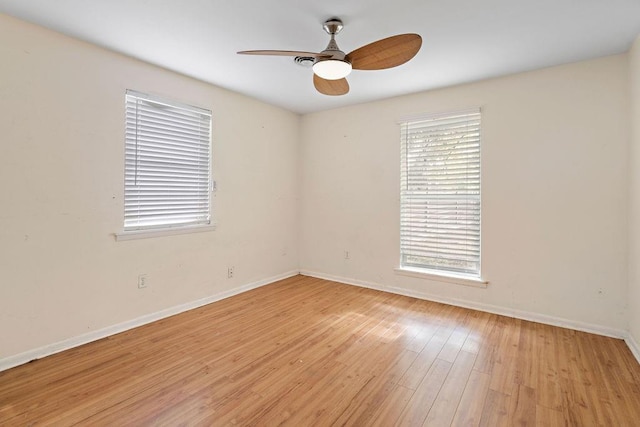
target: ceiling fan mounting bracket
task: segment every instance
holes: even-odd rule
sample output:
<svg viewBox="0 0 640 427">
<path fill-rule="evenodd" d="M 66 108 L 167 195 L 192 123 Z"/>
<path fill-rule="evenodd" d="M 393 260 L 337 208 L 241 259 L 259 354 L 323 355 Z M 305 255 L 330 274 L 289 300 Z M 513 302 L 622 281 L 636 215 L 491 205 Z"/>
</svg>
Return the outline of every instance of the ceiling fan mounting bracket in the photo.
<svg viewBox="0 0 640 427">
<path fill-rule="evenodd" d="M 332 18 L 328 20 L 323 24 L 323 29 L 330 35 L 335 35 L 339 33 L 343 28 L 343 24 L 341 20 L 337 18 Z"/>
</svg>

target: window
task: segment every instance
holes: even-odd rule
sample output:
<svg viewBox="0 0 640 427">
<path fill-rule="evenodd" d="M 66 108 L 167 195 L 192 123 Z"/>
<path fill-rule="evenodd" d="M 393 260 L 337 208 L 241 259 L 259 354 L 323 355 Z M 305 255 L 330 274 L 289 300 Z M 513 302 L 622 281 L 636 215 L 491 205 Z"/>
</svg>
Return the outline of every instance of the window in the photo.
<svg viewBox="0 0 640 427">
<path fill-rule="evenodd" d="M 128 90 L 126 94 L 125 182 L 125 205 L 124 231 L 173 229 L 208 225 L 211 221 L 211 111 L 176 103 Z"/>
<path fill-rule="evenodd" d="M 480 167 L 481 118 L 479 109 L 454 113 L 440 114 L 401 123 L 401 268 L 433 270 L 438 273 L 480 277 L 480 224 L 481 202 Z"/>
</svg>

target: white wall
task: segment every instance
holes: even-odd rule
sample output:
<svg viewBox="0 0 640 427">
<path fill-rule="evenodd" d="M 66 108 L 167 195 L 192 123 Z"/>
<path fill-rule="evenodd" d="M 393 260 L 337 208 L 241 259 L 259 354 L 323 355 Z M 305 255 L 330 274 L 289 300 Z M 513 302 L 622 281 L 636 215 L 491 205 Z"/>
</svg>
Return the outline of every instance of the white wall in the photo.
<svg viewBox="0 0 640 427">
<path fill-rule="evenodd" d="M 302 118 L 300 230 L 300 269 L 379 287 L 394 287 L 403 292 L 466 301 L 478 306 L 494 306 L 505 311 L 518 310 L 619 331 L 625 329 L 627 285 L 627 151 L 629 124 L 626 54 L 381 101 L 307 115 Z M 484 289 L 403 276 L 393 273 L 399 262 L 399 130 L 396 121 L 403 116 L 452 110 L 481 105 L 483 117 L 482 178 L 482 276 L 491 283 Z M 344 260 L 344 251 L 349 250 L 351 259 Z"/>
<path fill-rule="evenodd" d="M 629 293 L 628 297 L 629 311 L 629 332 L 637 346 L 640 342 L 640 36 L 633 45 L 629 53 L 629 72 L 631 116 L 631 133 L 629 161 L 630 176 L 629 195 Z"/>
<path fill-rule="evenodd" d="M 297 270 L 297 152 L 300 116 L 230 92 L 93 46 L 0 14 L 0 313 L 0 359 L 261 280 Z M 213 137 L 214 173 L 219 187 L 214 201 L 218 229 L 212 232 L 121 242 L 114 241 L 113 233 L 121 231 L 123 218 L 124 93 L 129 88 L 212 109 L 214 126 Z M 148 273 L 149 288 L 138 291 L 136 281 L 138 273 Z M 235 265 L 235 278 L 227 279 L 227 265 Z"/>
</svg>

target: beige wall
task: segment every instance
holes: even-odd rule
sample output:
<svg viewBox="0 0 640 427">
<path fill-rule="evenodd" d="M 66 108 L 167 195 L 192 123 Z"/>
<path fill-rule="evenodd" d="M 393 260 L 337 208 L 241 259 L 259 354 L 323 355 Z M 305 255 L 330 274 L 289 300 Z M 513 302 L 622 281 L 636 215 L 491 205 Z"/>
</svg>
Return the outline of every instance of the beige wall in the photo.
<svg viewBox="0 0 640 427">
<path fill-rule="evenodd" d="M 472 303 L 476 306 L 492 307 L 559 318 L 620 331 L 626 326 L 627 266 L 627 173 L 628 113 L 627 60 L 625 54 L 439 90 L 307 115 L 302 120 L 300 231 L 300 269 L 374 286 L 393 287 L 398 291 Z M 482 162 L 482 274 L 491 284 L 485 289 L 396 275 L 393 270 L 399 262 L 399 130 L 396 121 L 403 116 L 482 106 L 483 133 Z M 344 260 L 344 250 L 350 251 L 350 260 Z"/>
<path fill-rule="evenodd" d="M 0 270 L 0 359 L 257 281 L 297 270 L 296 199 L 297 148 L 299 135 L 299 116 L 251 99 L 90 45 L 0 14 Z M 214 173 L 219 187 L 215 197 L 216 230 L 212 232 L 120 242 L 116 242 L 112 234 L 122 230 L 123 212 L 124 95 L 127 88 L 163 96 L 213 110 L 213 133 Z M 149 289 L 137 290 L 137 275 L 148 273 Z M 227 265 L 235 265 L 235 277 L 227 280 Z"/>
<path fill-rule="evenodd" d="M 640 36 L 633 45 L 629 53 L 629 72 L 631 115 L 631 136 L 629 162 L 630 177 L 629 196 L 629 293 L 628 297 L 629 311 L 629 331 L 636 344 L 640 343 Z"/>
</svg>

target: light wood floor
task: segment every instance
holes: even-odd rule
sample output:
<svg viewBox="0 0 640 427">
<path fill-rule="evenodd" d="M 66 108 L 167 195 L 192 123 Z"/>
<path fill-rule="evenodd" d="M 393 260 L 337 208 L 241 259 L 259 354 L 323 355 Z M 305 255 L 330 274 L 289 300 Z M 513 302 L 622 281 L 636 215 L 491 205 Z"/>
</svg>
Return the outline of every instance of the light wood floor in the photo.
<svg viewBox="0 0 640 427">
<path fill-rule="evenodd" d="M 640 368 L 623 341 L 301 276 L 297 276 L 185 313 L 0 373 L 0 426 L 36 424 L 110 426 L 137 425 L 354 425 L 358 426 L 441 425 L 640 426 Z"/>
</svg>

